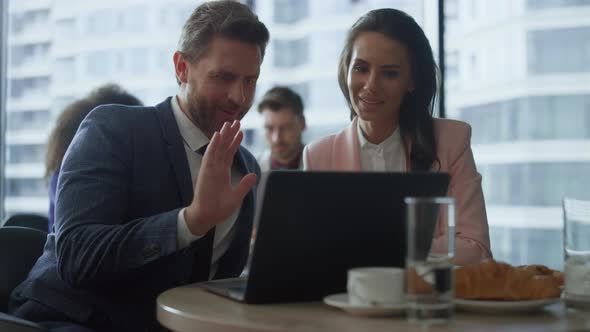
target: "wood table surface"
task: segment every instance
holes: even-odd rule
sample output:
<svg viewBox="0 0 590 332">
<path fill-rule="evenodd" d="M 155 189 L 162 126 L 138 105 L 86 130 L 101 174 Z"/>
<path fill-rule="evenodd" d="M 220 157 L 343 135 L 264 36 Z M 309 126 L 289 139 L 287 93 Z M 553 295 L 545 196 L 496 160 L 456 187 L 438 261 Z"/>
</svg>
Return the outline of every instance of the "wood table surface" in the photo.
<svg viewBox="0 0 590 332">
<path fill-rule="evenodd" d="M 208 292 L 195 285 L 189 285 L 164 291 L 157 299 L 157 317 L 160 323 L 171 330 L 185 332 L 196 331 L 339 331 L 422 331 L 426 329 L 434 331 L 472 331 L 476 330 L 497 331 L 590 331 L 590 313 L 567 309 L 562 302 L 552 304 L 537 312 L 525 314 L 477 314 L 458 311 L 448 324 L 426 328 L 420 325 L 409 323 L 404 316 L 376 318 L 361 317 L 352 315 L 319 302 L 307 302 L 263 305 L 249 305 L 230 300 Z"/>
</svg>

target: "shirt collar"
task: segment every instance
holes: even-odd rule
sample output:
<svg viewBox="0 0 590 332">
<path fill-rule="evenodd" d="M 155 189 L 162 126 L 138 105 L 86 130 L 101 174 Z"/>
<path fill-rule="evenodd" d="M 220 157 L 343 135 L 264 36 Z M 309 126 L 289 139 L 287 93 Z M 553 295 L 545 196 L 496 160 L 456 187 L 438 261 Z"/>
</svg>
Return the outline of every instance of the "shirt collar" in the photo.
<svg viewBox="0 0 590 332">
<path fill-rule="evenodd" d="M 390 149 L 400 144 L 401 144 L 401 138 L 400 134 L 399 125 L 393 133 L 387 138 L 379 144 L 374 144 L 368 141 L 365 137 L 360 126 L 360 121 L 357 121 L 357 132 L 361 149 L 368 148 L 380 148 L 384 150 Z"/>
<path fill-rule="evenodd" d="M 178 96 L 174 96 L 171 100 L 171 105 L 175 119 L 178 125 L 180 133 L 184 142 L 191 150 L 196 151 L 209 143 L 209 140 L 205 134 L 190 120 L 186 114 L 182 111 L 178 101 Z"/>
<path fill-rule="evenodd" d="M 283 164 L 276 160 L 271 157 L 271 169 L 299 169 L 300 167 L 301 160 L 303 149 L 300 149 L 297 155 L 290 161 L 287 164 Z"/>
</svg>

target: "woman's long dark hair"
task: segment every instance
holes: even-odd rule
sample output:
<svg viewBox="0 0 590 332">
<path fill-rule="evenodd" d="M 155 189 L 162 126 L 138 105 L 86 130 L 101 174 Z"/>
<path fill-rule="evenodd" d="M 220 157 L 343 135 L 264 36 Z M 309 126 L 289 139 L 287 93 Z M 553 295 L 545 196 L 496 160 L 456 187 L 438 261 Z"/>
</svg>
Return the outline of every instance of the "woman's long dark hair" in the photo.
<svg viewBox="0 0 590 332">
<path fill-rule="evenodd" d="M 413 81 L 415 90 L 406 94 L 400 106 L 399 123 L 400 131 L 403 142 L 406 147 L 411 143 L 410 159 L 412 170 L 419 171 L 429 170 L 435 162 L 440 164 L 437 154 L 434 130 L 433 110 L 437 91 L 437 68 L 429 42 L 423 31 L 413 18 L 401 11 L 387 8 L 383 9 L 372 10 L 360 18 L 351 28 L 348 33 L 345 46 L 341 54 L 338 70 L 338 79 L 340 87 L 348 103 L 351 113 L 351 120 L 355 115 L 347 85 L 347 78 L 354 41 L 362 32 L 378 32 L 405 45 L 409 52 Z"/>
</svg>

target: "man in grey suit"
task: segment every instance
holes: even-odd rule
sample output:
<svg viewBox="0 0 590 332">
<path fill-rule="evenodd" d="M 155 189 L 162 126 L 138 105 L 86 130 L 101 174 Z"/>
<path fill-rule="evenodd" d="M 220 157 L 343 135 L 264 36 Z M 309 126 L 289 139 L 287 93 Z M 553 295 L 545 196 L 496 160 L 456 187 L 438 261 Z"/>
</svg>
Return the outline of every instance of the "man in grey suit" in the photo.
<svg viewBox="0 0 590 332">
<path fill-rule="evenodd" d="M 154 107 L 102 106 L 92 111 L 82 123 L 66 154 L 58 181 L 55 232 L 49 235 L 44 252 L 27 278 L 12 294 L 11 313 L 58 331 L 153 331 L 162 329 L 156 320 L 156 297 L 164 290 L 181 285 L 210 279 L 238 276 L 246 263 L 253 218 L 257 177 L 260 171 L 254 157 L 240 145 L 242 138 L 239 121 L 250 108 L 269 35 L 268 30 L 246 6 L 234 1 L 221 1 L 201 4 L 185 23 L 178 47 L 173 58 L 180 92 Z"/>
</svg>

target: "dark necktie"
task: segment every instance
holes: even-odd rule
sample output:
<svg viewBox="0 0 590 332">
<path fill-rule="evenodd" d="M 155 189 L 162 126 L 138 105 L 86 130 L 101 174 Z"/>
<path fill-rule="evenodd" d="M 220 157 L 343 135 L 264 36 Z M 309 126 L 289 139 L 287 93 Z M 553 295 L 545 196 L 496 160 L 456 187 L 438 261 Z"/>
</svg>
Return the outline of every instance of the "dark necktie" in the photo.
<svg viewBox="0 0 590 332">
<path fill-rule="evenodd" d="M 214 238 L 215 228 L 212 228 L 201 239 L 197 240 L 196 246 L 195 257 L 195 263 L 194 263 L 191 275 L 191 281 L 201 281 L 208 280 L 209 278 L 212 255 Z M 197 150 L 195 152 L 203 156 L 208 146 L 208 143 Z"/>
<path fill-rule="evenodd" d="M 203 156 L 205 153 L 207 149 L 209 143 L 208 143 L 204 145 L 200 148 L 195 151 L 197 154 L 198 152 L 198 154 Z"/>
</svg>

